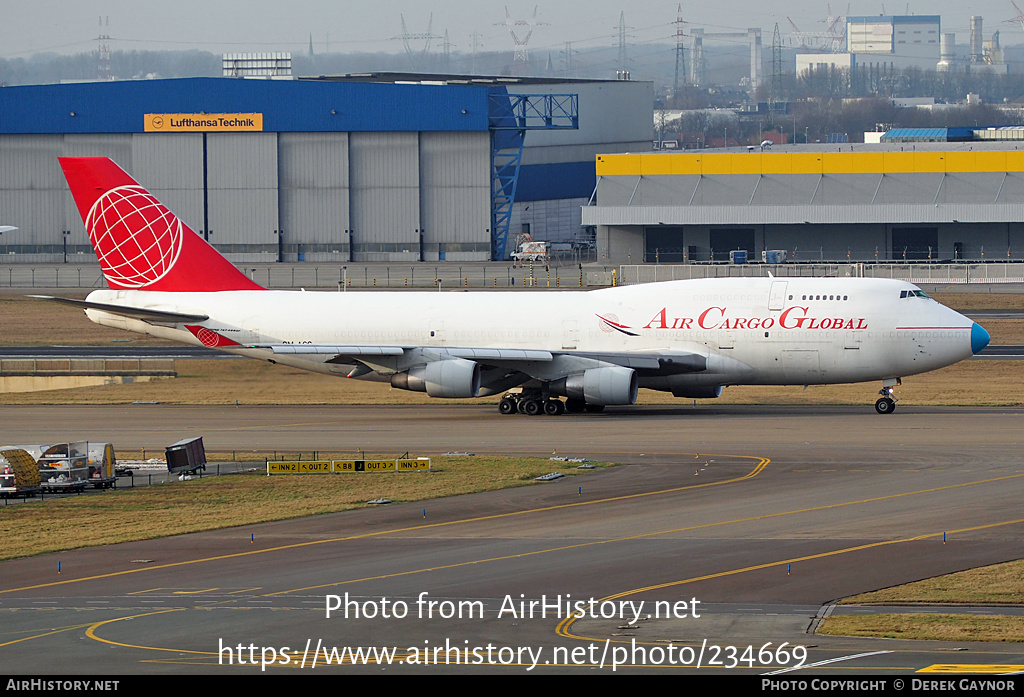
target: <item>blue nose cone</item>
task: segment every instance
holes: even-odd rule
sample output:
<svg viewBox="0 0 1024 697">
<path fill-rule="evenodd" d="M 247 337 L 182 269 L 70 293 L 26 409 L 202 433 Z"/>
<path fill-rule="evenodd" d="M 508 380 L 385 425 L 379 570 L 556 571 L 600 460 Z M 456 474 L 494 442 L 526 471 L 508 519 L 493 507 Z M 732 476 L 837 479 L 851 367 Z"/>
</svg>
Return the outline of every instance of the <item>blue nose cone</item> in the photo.
<svg viewBox="0 0 1024 697">
<path fill-rule="evenodd" d="M 971 346 L 973 354 L 977 354 L 989 344 L 991 336 L 981 325 L 974 323 L 971 330 Z"/>
</svg>

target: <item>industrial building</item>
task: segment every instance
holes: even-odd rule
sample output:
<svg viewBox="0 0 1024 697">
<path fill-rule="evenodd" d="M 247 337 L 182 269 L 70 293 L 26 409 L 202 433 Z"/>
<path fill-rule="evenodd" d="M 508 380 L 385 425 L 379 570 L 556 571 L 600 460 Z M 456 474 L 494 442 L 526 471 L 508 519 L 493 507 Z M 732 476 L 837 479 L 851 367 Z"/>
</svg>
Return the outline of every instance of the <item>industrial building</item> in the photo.
<svg viewBox="0 0 1024 697">
<path fill-rule="evenodd" d="M 1009 141 L 822 145 L 702 151 L 602 155 L 597 158 L 598 183 L 592 204 L 583 210 L 583 224 L 597 226 L 598 258 L 608 263 L 688 263 L 730 260 L 730 252 L 745 251 L 747 259 L 760 261 L 762 252 L 784 250 L 789 262 L 840 261 L 1003 260 L 1024 258 L 1024 143 Z"/>
<path fill-rule="evenodd" d="M 796 58 L 796 74 L 800 75 L 812 70 L 838 69 L 851 70 L 858 68 L 868 69 L 899 70 L 907 68 L 918 68 L 922 70 L 959 71 L 967 70 L 973 73 L 1007 74 L 1008 68 L 1004 62 L 998 30 L 986 41 L 983 37 L 983 18 L 973 15 L 970 20 L 969 56 L 959 61 L 956 52 L 955 32 L 941 32 L 941 18 L 937 15 L 916 15 L 894 16 L 876 16 L 851 16 L 846 18 L 846 52 L 820 53 L 797 53 Z"/>
<path fill-rule="evenodd" d="M 598 153 L 649 150 L 653 132 L 653 85 L 649 82 L 370 74 L 310 79 L 203 78 L 101 82 L 0 88 L 0 222 L 19 229 L 0 234 L 0 251 L 9 262 L 92 261 L 92 249 L 58 165 L 58 156 L 109 156 L 234 262 L 284 261 L 379 262 L 464 261 L 508 258 L 521 231 L 547 241 L 570 241 L 580 234 L 580 211 L 595 187 L 594 161 Z"/>
</svg>

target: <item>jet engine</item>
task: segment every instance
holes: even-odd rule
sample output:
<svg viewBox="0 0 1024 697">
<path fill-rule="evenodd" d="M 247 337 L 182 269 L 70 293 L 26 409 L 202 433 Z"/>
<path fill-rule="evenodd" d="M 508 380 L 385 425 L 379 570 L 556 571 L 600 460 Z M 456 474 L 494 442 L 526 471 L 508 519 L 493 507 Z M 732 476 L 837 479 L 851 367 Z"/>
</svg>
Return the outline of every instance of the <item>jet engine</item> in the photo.
<svg viewBox="0 0 1024 697">
<path fill-rule="evenodd" d="M 637 373 L 632 369 L 618 366 L 600 368 L 594 368 L 566 377 L 562 386 L 567 397 L 583 400 L 588 404 L 599 405 L 630 405 L 636 402 L 638 387 Z"/>
<path fill-rule="evenodd" d="M 426 392 L 430 397 L 445 398 L 472 398 L 478 396 L 481 384 L 480 367 L 476 362 L 458 358 L 433 361 L 422 366 L 415 367 L 406 372 L 393 375 L 391 379 L 391 385 L 396 388 L 414 391 Z"/>
</svg>

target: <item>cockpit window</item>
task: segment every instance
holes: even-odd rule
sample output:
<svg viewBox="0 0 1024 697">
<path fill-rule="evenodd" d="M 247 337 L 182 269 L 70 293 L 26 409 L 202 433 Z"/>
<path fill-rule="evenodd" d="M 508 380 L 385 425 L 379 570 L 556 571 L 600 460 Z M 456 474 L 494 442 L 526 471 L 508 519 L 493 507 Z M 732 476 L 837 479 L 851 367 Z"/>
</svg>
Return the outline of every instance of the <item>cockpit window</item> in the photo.
<svg viewBox="0 0 1024 697">
<path fill-rule="evenodd" d="M 918 290 L 905 290 L 901 292 L 900 298 L 902 299 L 911 297 L 930 298 L 924 291 Z"/>
</svg>

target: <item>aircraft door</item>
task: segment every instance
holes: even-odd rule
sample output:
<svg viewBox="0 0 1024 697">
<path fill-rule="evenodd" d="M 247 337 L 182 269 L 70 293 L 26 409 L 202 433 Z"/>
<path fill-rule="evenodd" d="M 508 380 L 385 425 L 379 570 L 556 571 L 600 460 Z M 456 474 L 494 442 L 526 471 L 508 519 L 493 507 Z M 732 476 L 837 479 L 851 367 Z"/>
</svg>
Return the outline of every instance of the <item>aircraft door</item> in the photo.
<svg viewBox="0 0 1024 697">
<path fill-rule="evenodd" d="M 783 310 L 785 306 L 787 286 L 789 282 L 783 281 L 775 281 L 771 284 L 768 308 L 771 311 L 779 311 Z"/>
<path fill-rule="evenodd" d="M 577 319 L 563 320 L 563 330 L 562 349 L 567 350 L 572 350 L 578 348 L 579 334 L 579 325 Z"/>
<path fill-rule="evenodd" d="M 818 350 L 795 349 L 797 350 L 782 350 L 781 355 L 781 362 L 785 379 L 794 381 L 790 384 L 804 384 L 816 382 L 820 379 L 822 374 L 819 354 Z"/>
</svg>

